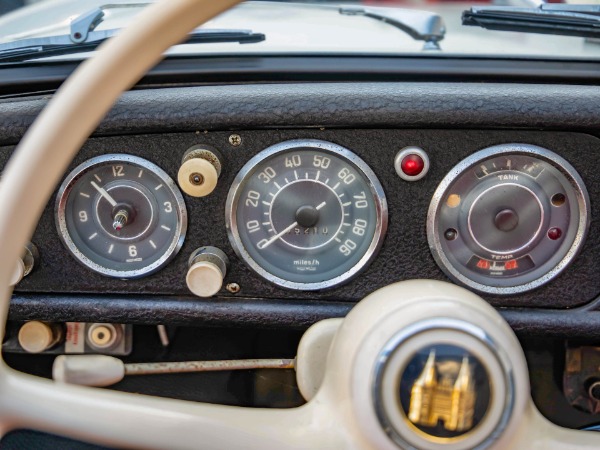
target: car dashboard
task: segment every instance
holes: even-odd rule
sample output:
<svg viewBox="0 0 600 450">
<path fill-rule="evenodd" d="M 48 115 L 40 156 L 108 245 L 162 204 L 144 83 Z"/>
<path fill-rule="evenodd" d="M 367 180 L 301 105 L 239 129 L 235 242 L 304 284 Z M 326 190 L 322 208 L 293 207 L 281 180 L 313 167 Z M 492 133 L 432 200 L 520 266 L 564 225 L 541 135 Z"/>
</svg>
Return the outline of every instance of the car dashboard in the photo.
<svg viewBox="0 0 600 450">
<path fill-rule="evenodd" d="M 44 211 L 31 242 L 38 251 L 31 271 L 15 286 L 4 348 L 9 365 L 48 377 L 53 351 L 29 354 L 19 347 L 18 332 L 25 322 L 123 324 L 131 335 L 119 353 L 132 360 L 167 360 L 266 355 L 292 356 L 302 330 L 320 319 L 345 316 L 355 303 L 378 289 L 398 281 L 416 279 L 442 280 L 468 287 L 498 309 L 515 330 L 528 358 L 534 400 L 542 413 L 559 425 L 580 429 L 597 423 L 593 398 L 584 370 L 568 371 L 565 365 L 575 352 L 591 351 L 598 338 L 600 279 L 596 275 L 600 236 L 594 210 L 600 198 L 599 101 L 596 87 L 571 84 L 332 80 L 325 82 L 214 84 L 140 87 L 124 94 L 80 151 Z M 292 382 L 258 375 L 165 375 L 118 384 L 117 389 L 195 400 L 257 406 L 294 405 L 302 402 Z M 25 130 L 48 100 L 44 95 L 8 96 L 0 100 L 0 164 L 5 164 Z M 208 150 L 219 159 L 215 188 L 203 197 L 192 196 L 193 175 L 178 178 L 191 150 Z M 216 288 L 195 295 L 189 276 L 198 261 L 219 268 Z M 160 346 L 155 325 L 167 326 L 172 347 Z M 138 193 L 131 205 L 117 197 L 129 189 Z M 136 222 L 150 226 L 124 235 Z M 120 266 L 110 257 L 122 247 Z M 101 248 L 89 243 L 104 237 Z M 284 387 L 268 393 L 273 383 Z"/>
</svg>

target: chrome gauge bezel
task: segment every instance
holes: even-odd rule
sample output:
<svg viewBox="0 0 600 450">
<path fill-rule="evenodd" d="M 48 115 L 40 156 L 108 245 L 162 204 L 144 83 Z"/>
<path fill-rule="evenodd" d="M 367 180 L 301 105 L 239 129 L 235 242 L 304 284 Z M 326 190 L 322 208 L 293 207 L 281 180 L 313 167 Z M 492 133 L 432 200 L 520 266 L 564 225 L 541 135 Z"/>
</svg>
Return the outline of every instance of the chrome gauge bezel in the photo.
<svg viewBox="0 0 600 450">
<path fill-rule="evenodd" d="M 183 196 L 174 181 L 165 171 L 155 164 L 143 158 L 127 154 L 107 154 L 91 158 L 84 162 L 71 171 L 60 186 L 55 203 L 55 222 L 57 230 L 62 242 L 79 263 L 102 275 L 116 278 L 131 279 L 147 276 L 159 270 L 175 257 L 183 245 L 186 236 L 188 219 L 186 206 Z M 151 264 L 140 269 L 125 271 L 111 269 L 98 264 L 90 259 L 80 251 L 69 234 L 66 218 L 66 207 L 69 196 L 75 183 L 86 173 L 96 167 L 104 164 L 121 162 L 135 165 L 150 171 L 161 180 L 174 196 L 177 204 L 176 210 L 178 215 L 178 227 L 166 252 L 157 260 Z"/>
<path fill-rule="evenodd" d="M 449 278 L 477 291 L 497 295 L 506 295 L 522 293 L 539 287 L 549 282 L 561 274 L 580 252 L 588 232 L 590 220 L 590 203 L 588 194 L 582 179 L 573 166 L 562 157 L 551 151 L 536 145 L 511 143 L 498 145 L 486 148 L 471 155 L 453 167 L 440 184 L 434 194 L 428 210 L 427 221 L 427 236 L 431 252 L 437 264 Z M 444 252 L 440 237 L 439 223 L 437 217 L 442 201 L 448 190 L 463 173 L 486 160 L 507 154 L 524 155 L 542 160 L 550 164 L 566 178 L 572 188 L 576 198 L 579 211 L 579 220 L 573 242 L 566 254 L 554 267 L 543 275 L 529 282 L 513 286 L 500 287 L 483 284 L 470 279 L 457 270 Z"/>
<path fill-rule="evenodd" d="M 375 257 L 382 245 L 387 230 L 388 220 L 388 209 L 385 194 L 382 186 L 372 169 L 358 156 L 346 148 L 330 142 L 312 139 L 300 139 L 282 142 L 269 147 L 256 155 L 247 162 L 234 179 L 227 198 L 225 214 L 227 230 L 230 242 L 236 254 L 256 273 L 265 279 L 277 285 L 288 289 L 313 291 L 331 288 L 349 281 L 367 267 Z M 360 260 L 347 272 L 331 279 L 319 282 L 305 283 L 290 281 L 272 274 L 259 265 L 246 250 L 241 239 L 237 223 L 237 210 L 240 191 L 247 176 L 254 172 L 255 168 L 266 160 L 276 155 L 295 149 L 305 149 L 316 150 L 335 155 L 346 160 L 354 166 L 364 175 L 375 203 L 377 221 L 373 237 L 367 250 Z"/>
</svg>

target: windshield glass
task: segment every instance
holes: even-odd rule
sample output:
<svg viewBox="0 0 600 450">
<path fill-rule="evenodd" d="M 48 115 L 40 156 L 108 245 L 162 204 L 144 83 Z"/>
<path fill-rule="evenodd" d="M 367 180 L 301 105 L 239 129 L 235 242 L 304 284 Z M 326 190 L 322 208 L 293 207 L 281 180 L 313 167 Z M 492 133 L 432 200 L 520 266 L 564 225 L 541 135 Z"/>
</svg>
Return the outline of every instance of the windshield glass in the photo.
<svg viewBox="0 0 600 450">
<path fill-rule="evenodd" d="M 597 59 L 600 55 L 600 40 L 591 38 L 492 30 L 462 24 L 462 13 L 474 7 L 508 5 L 523 7 L 536 7 L 536 0 L 492 0 L 478 3 L 449 0 L 428 1 L 424 0 L 365 0 L 352 2 L 319 1 L 296 3 L 284 1 L 248 1 L 205 24 L 198 30 L 219 30 L 227 33 L 228 39 L 203 37 L 191 43 L 177 46 L 169 51 L 169 55 L 198 54 L 367 54 L 442 56 L 493 56 L 539 58 Z M 0 2 L 0 61 L 3 52 L 14 52 L 18 47 L 20 60 L 82 59 L 90 55 L 95 47 L 63 50 L 65 46 L 99 43 L 132 21 L 142 8 L 149 4 L 148 0 L 10 0 Z M 73 38 L 74 22 L 91 32 L 77 43 Z M 81 19 L 95 10 L 100 11 L 95 20 L 89 23 Z M 253 33 L 254 39 L 246 39 L 230 32 Z M 53 53 L 43 53 L 49 46 L 58 44 Z"/>
</svg>

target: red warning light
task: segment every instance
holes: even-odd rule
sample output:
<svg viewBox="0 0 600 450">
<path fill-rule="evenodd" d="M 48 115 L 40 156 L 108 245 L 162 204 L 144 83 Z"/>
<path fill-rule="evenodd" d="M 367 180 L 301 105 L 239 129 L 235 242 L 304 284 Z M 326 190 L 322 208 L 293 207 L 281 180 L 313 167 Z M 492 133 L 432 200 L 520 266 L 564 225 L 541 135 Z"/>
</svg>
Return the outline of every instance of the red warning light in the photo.
<svg viewBox="0 0 600 450">
<path fill-rule="evenodd" d="M 476 266 L 480 269 L 482 269 L 486 270 L 490 268 L 490 262 L 486 260 L 482 259 L 481 259 L 477 262 Z"/>
<path fill-rule="evenodd" d="M 552 240 L 559 240 L 562 235 L 562 231 L 560 228 L 554 227 L 552 228 L 550 228 L 547 233 L 548 237 Z"/>
<path fill-rule="evenodd" d="M 505 270 L 513 270 L 518 268 L 518 261 L 516 260 L 505 261 Z"/>
<path fill-rule="evenodd" d="M 401 168 L 404 173 L 409 176 L 416 176 L 420 174 L 423 170 L 425 166 L 424 160 L 417 154 L 413 153 L 404 157 L 401 162 Z"/>
</svg>

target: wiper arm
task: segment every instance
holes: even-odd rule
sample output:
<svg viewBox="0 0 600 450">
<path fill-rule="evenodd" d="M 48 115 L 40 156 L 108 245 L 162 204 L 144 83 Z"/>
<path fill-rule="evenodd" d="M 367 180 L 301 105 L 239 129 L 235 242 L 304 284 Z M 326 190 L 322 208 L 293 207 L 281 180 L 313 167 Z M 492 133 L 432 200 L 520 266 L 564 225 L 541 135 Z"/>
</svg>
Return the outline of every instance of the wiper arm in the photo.
<svg viewBox="0 0 600 450">
<path fill-rule="evenodd" d="M 414 39 L 425 41 L 425 45 L 424 49 L 439 49 L 439 41 L 443 40 L 445 33 L 445 26 L 442 18 L 437 14 L 426 11 L 394 8 L 378 7 L 346 6 L 339 8 L 339 13 L 343 15 L 360 15 L 382 21 L 402 30 Z"/>
<path fill-rule="evenodd" d="M 95 37 L 90 33 L 92 40 L 79 44 L 71 42 L 67 43 L 63 42 L 70 37 L 66 36 L 55 36 L 46 38 L 30 39 L 12 42 L 8 44 L 0 44 L 0 62 L 14 62 L 29 59 L 88 52 L 94 50 L 103 42 L 121 30 L 115 29 L 100 32 L 103 37 Z M 183 44 L 193 44 L 235 42 L 242 43 L 257 43 L 265 40 L 265 34 L 255 33 L 250 30 L 235 30 L 201 29 L 190 34 Z"/>
<path fill-rule="evenodd" d="M 94 50 L 102 43 L 120 32 L 120 29 L 114 29 L 98 31 L 93 31 L 102 20 L 104 13 L 101 7 L 83 14 L 74 20 L 71 24 L 70 34 L 26 39 L 0 44 L 0 62 L 14 62 L 29 59 L 87 52 Z M 265 40 L 265 35 L 261 33 L 255 33 L 250 30 L 220 29 L 197 29 L 182 43 L 193 44 L 235 42 L 242 44 L 260 42 Z"/>
<path fill-rule="evenodd" d="M 505 7 L 474 7 L 462 14 L 462 25 L 477 26 L 492 30 L 522 32 L 595 38 L 600 38 L 600 6 L 594 5 L 546 4 L 542 4 L 535 8 Z"/>
</svg>

